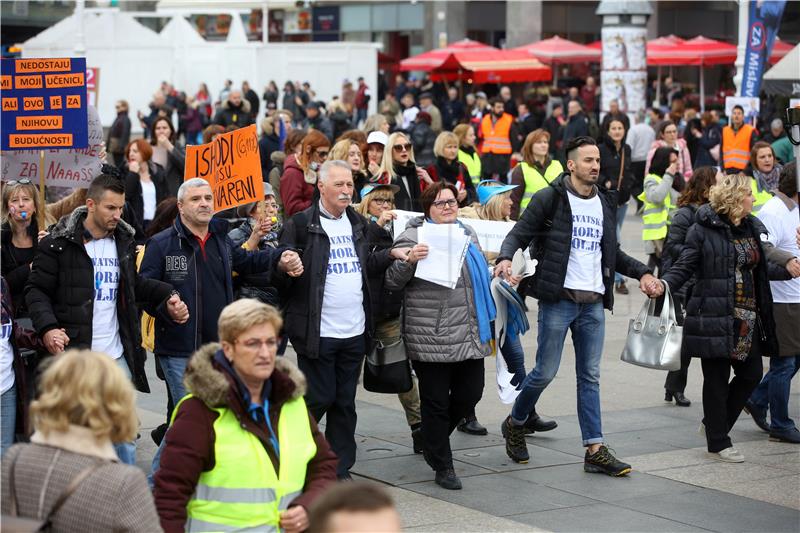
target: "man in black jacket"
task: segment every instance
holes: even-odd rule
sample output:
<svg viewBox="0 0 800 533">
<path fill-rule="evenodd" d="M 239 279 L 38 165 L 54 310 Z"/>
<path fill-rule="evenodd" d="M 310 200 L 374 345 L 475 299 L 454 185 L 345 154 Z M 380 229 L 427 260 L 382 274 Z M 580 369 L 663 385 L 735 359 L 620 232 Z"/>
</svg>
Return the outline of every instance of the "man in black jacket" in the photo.
<svg viewBox="0 0 800 533">
<path fill-rule="evenodd" d="M 364 356 L 370 346 L 373 324 L 368 276 L 381 276 L 394 258 L 405 259 L 405 251 L 374 247 L 367 221 L 350 206 L 354 186 L 350 166 L 344 161 L 326 161 L 318 173 L 319 201 L 286 221 L 279 243 L 301 251 L 304 274 L 294 279 L 278 273 L 275 280 L 286 302 L 285 330 L 298 356 L 298 365 L 308 379 L 307 405 L 317 421 L 326 415 L 326 437 L 339 458 L 337 476 L 341 479 L 350 479 L 349 471 L 355 462 L 356 446 L 354 435 L 357 417 L 355 407 L 356 387 Z"/>
<path fill-rule="evenodd" d="M 501 424 L 508 454 L 515 462 L 528 463 L 529 457 L 524 436 L 535 419 L 532 415 L 540 395 L 555 376 L 559 366 L 567 329 L 571 330 L 576 353 L 578 419 L 586 452 L 584 467 L 586 472 L 600 472 L 615 476 L 626 475 L 632 467 L 615 458 L 603 443 L 599 390 L 599 371 L 603 348 L 604 326 L 604 307 L 611 310 L 613 306 L 613 278 L 615 270 L 641 280 L 640 289 L 650 296 L 658 296 L 663 288 L 645 265 L 625 254 L 619 247 L 616 236 L 616 193 L 598 188 L 600 153 L 594 140 L 588 136 L 570 140 L 566 147 L 568 173 L 564 173 L 549 186 L 535 194 L 526 210 L 503 242 L 494 273 L 507 278 L 511 276 L 511 259 L 517 250 L 531 247 L 532 257 L 538 260 L 538 266 L 526 293 L 539 300 L 539 324 L 536 366 L 525 379 L 510 416 Z"/>
<path fill-rule="evenodd" d="M 146 355 L 142 347 L 137 303 L 144 303 L 155 313 L 172 323 L 184 323 L 188 318 L 188 310 L 178 295 L 171 295 L 172 287 L 166 283 L 142 278 L 136 272 L 134 230 L 120 218 L 125 202 L 123 183 L 115 177 L 102 174 L 89 185 L 86 204 L 61 220 L 40 243 L 34 259 L 26 288 L 26 299 L 36 331 L 41 335 L 47 350 L 56 355 L 67 347 L 103 352 L 114 358 L 140 391 L 149 392 L 144 366 Z M 116 446 L 121 461 L 135 465 L 135 447 L 132 442 Z"/>
</svg>

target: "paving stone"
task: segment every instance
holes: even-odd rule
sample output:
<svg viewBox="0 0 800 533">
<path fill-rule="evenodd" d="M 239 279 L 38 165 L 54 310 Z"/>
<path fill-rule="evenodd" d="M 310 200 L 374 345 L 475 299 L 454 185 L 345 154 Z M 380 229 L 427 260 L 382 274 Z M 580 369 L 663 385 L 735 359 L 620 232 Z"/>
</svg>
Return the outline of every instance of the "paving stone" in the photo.
<svg viewBox="0 0 800 533">
<path fill-rule="evenodd" d="M 508 518 L 524 523 L 533 524 L 539 527 L 553 531 L 563 531 L 568 532 L 581 531 L 614 532 L 641 532 L 645 531 L 652 532 L 662 531 L 667 532 L 689 532 L 705 530 L 672 520 L 662 518 L 645 513 L 617 507 L 606 504 L 590 504 L 592 505 L 542 511 L 512 516 Z"/>
<path fill-rule="evenodd" d="M 434 479 L 435 474 L 420 455 L 407 455 L 409 456 L 390 457 L 361 461 L 357 461 L 351 471 L 361 476 L 393 485 L 402 485 L 430 480 Z M 492 471 L 469 464 L 454 460 L 454 466 L 457 474 L 463 478 L 480 474 L 488 474 Z"/>
<path fill-rule="evenodd" d="M 356 461 L 372 460 L 378 458 L 414 455 L 413 449 L 411 446 L 411 439 L 409 438 L 408 445 L 403 445 L 377 438 L 356 435 L 356 439 L 357 448 Z"/>
<path fill-rule="evenodd" d="M 578 457 L 542 447 L 527 445 L 531 459 L 528 464 L 518 464 L 511 460 L 506 453 L 505 445 L 488 447 L 467 449 L 454 451 L 454 459 L 497 472 L 501 472 L 542 467 L 546 466 L 576 463 L 581 462 Z"/>
<path fill-rule="evenodd" d="M 800 511 L 800 484 L 796 475 L 779 477 L 750 481 L 740 484 L 729 485 L 724 490 L 738 495 L 771 503 L 778 505 L 795 509 Z M 800 516 L 798 519 L 798 529 L 800 529 Z"/>
<path fill-rule="evenodd" d="M 629 457 L 627 458 L 630 463 L 637 465 L 637 470 L 644 472 L 656 472 L 673 468 L 699 465 L 715 462 L 715 460 L 708 455 L 705 449 L 697 448 L 679 450 Z"/>
<path fill-rule="evenodd" d="M 758 464 L 745 462 L 741 463 L 728 463 L 715 460 L 713 463 L 654 471 L 655 475 L 703 487 L 707 487 L 724 490 L 728 488 L 758 480 L 785 476 L 787 472 L 780 469 Z"/>
<path fill-rule="evenodd" d="M 683 523 L 715 531 L 730 532 L 750 532 L 757 531 L 780 532 L 796 532 L 800 523 L 800 513 L 795 510 L 719 491 L 707 489 L 698 489 L 679 493 L 672 493 L 641 497 L 615 502 L 619 506 L 668 519 L 678 519 Z"/>
<path fill-rule="evenodd" d="M 509 515 L 548 509 L 585 505 L 593 502 L 593 500 L 567 492 L 528 482 L 512 477 L 507 474 L 491 474 L 462 478 L 463 489 L 452 491 L 443 489 L 431 481 L 402 486 L 407 489 L 494 515 L 506 517 Z"/>
</svg>

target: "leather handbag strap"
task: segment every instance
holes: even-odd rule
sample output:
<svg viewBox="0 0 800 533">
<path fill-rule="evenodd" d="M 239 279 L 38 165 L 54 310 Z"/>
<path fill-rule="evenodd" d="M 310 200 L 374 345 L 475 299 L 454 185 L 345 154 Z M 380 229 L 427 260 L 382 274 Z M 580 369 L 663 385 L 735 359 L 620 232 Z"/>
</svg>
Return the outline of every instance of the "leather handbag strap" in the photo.
<svg viewBox="0 0 800 533">
<path fill-rule="evenodd" d="M 624 171 L 625 157 L 625 144 L 623 143 L 621 152 L 620 167 L 618 178 L 617 187 L 618 192 L 621 188 L 621 184 L 623 176 Z"/>
</svg>

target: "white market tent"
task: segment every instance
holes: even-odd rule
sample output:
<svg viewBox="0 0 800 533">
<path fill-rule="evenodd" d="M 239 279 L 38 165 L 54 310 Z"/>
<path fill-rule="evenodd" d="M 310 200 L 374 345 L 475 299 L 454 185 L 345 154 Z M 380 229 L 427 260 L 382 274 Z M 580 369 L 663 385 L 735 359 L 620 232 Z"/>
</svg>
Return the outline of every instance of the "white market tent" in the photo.
<svg viewBox="0 0 800 533">
<path fill-rule="evenodd" d="M 762 84 L 764 91 L 770 94 L 779 94 L 796 97 L 800 96 L 800 45 L 797 45 L 790 51 L 777 63 L 768 71 L 764 75 Z"/>
<path fill-rule="evenodd" d="M 81 21 L 78 14 L 71 15 L 22 44 L 23 57 L 74 57 L 76 48 L 84 47 L 88 67 L 99 67 L 98 110 L 104 127 L 110 126 L 115 117 L 114 104 L 119 99 L 128 100 L 134 132 L 139 128 L 135 112 L 140 110 L 146 113 L 153 94 L 163 80 L 193 95 L 201 83 L 206 82 L 214 98 L 219 94 L 225 79 L 232 79 L 237 88 L 245 79 L 260 96 L 269 80 L 275 80 L 280 88 L 286 80 L 309 81 L 319 99 L 327 101 L 340 93 L 344 78 L 354 81 L 362 75 L 376 95 L 377 91 L 377 45 L 373 43 L 339 42 L 267 43 L 248 41 L 240 17 L 233 16 L 227 41 L 209 42 L 202 38 L 182 14 L 173 15 L 160 34 L 140 24 L 132 15 L 113 9 L 85 9 Z M 378 103 L 374 97 L 370 100 L 370 113 L 374 113 Z"/>
</svg>

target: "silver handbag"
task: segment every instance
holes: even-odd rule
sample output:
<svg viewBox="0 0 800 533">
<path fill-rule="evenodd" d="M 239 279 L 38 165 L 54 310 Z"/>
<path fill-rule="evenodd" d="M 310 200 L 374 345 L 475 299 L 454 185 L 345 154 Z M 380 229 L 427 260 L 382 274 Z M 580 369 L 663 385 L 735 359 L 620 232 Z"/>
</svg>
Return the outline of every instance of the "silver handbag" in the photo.
<svg viewBox="0 0 800 533">
<path fill-rule="evenodd" d="M 673 371 L 680 369 L 681 363 L 682 327 L 677 323 L 674 303 L 668 286 L 665 282 L 664 301 L 660 316 L 654 316 L 657 299 L 647 298 L 636 318 L 630 320 L 626 342 L 621 357 L 622 361 L 653 369 Z"/>
</svg>

